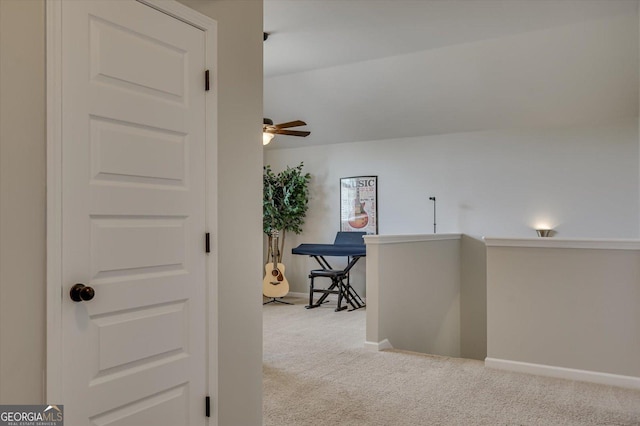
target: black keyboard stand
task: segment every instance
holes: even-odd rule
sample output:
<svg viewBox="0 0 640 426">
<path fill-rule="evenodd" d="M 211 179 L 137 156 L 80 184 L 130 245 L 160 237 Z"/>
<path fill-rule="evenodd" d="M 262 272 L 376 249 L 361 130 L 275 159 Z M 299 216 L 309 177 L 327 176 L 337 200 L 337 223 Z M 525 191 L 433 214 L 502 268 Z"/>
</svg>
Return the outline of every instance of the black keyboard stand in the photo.
<svg viewBox="0 0 640 426">
<path fill-rule="evenodd" d="M 365 307 L 365 303 L 350 284 L 349 276 L 349 272 L 352 268 L 362 256 L 356 256 L 350 257 L 347 267 L 342 270 L 333 269 L 323 256 L 317 255 L 313 256 L 323 269 L 311 270 L 309 277 L 310 282 L 309 304 L 304 307 L 310 309 L 318 307 L 325 303 L 329 294 L 338 294 L 338 299 L 336 312 L 344 310 L 350 305 L 352 309 L 348 309 L 351 311 Z M 315 278 L 329 278 L 332 284 L 326 289 L 319 289 L 315 288 Z M 316 303 L 312 302 L 314 293 L 323 293 Z M 343 298 L 347 306 L 342 305 Z"/>
<path fill-rule="evenodd" d="M 301 244 L 292 250 L 293 255 L 307 255 L 314 258 L 321 268 L 312 270 L 309 275 L 310 283 L 309 304 L 304 307 L 308 309 L 316 308 L 327 302 L 326 300 L 329 294 L 338 294 L 338 303 L 336 311 L 340 311 L 351 307 L 350 311 L 365 307 L 364 301 L 350 284 L 349 272 L 361 257 L 366 257 L 366 248 L 363 238 L 366 232 L 337 232 L 334 244 Z M 333 269 L 324 257 L 347 257 L 348 263 L 344 269 Z M 324 290 L 316 288 L 316 278 L 329 278 L 331 282 L 330 286 Z M 314 293 L 322 293 L 321 297 L 314 303 L 313 299 Z M 341 305 L 344 298 L 347 306 Z"/>
</svg>

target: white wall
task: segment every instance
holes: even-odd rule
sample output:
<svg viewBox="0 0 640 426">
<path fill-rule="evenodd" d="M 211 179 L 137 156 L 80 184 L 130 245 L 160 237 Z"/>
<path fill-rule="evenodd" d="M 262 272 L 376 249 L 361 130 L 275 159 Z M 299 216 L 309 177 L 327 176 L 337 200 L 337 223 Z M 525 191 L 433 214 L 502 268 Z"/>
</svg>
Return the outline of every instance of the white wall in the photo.
<svg viewBox="0 0 640 426">
<path fill-rule="evenodd" d="M 306 170 L 312 174 L 312 196 L 305 233 L 312 233 L 318 229 L 336 230 L 339 223 L 339 178 L 347 176 L 365 174 L 378 175 L 379 234 L 430 233 L 433 229 L 433 204 L 428 198 L 436 195 L 438 232 L 461 232 L 478 235 L 507 236 L 535 236 L 534 228 L 538 221 L 548 221 L 561 236 L 616 237 L 634 237 L 638 235 L 637 209 L 637 134 L 635 121 L 615 126 L 596 128 L 514 131 L 491 131 L 383 141 L 376 141 L 284 150 L 267 151 L 264 162 L 278 169 L 304 161 Z"/>
<path fill-rule="evenodd" d="M 0 404 L 35 404 L 44 402 L 44 389 L 43 374 L 45 362 L 45 228 L 45 66 L 44 1 L 0 0 L 0 249 Z"/>
<path fill-rule="evenodd" d="M 303 235 L 288 240 L 291 246 L 301 242 L 330 242 L 339 226 L 339 178 L 370 173 L 379 177 L 379 230 L 380 234 L 432 233 L 433 213 L 429 196 L 436 196 L 438 233 L 457 232 L 478 236 L 535 236 L 534 227 L 543 224 L 554 227 L 559 237 L 636 238 L 640 232 L 640 151 L 638 125 L 639 40 L 637 3 L 632 3 L 628 15 L 608 17 L 566 26 L 395 57 L 265 79 L 265 114 L 276 120 L 318 116 L 319 123 L 309 122 L 312 133 L 314 125 L 331 128 L 330 141 L 343 142 L 325 146 L 305 146 L 305 139 L 277 138 L 265 152 L 264 162 L 277 170 L 305 161 L 305 170 L 312 174 L 312 199 Z M 309 261 L 290 257 L 287 275 L 293 291 L 306 291 Z M 378 126 L 380 120 L 389 125 L 375 137 L 387 139 L 359 141 L 361 134 L 345 124 L 354 120 L 361 127 Z M 403 137 L 408 128 L 423 135 Z M 332 122 L 322 122 L 331 113 L 340 117 Z"/>
<path fill-rule="evenodd" d="M 219 319 L 217 353 L 218 386 L 214 411 L 220 426 L 257 425 L 262 423 L 262 301 L 261 294 L 262 272 L 262 187 L 261 183 L 262 163 L 261 129 L 262 119 L 262 1 L 211 0 L 183 0 L 185 4 L 217 20 L 218 24 L 218 98 L 219 102 L 218 131 L 218 232 L 217 241 L 219 265 L 218 278 L 218 304 L 215 308 Z"/>
</svg>

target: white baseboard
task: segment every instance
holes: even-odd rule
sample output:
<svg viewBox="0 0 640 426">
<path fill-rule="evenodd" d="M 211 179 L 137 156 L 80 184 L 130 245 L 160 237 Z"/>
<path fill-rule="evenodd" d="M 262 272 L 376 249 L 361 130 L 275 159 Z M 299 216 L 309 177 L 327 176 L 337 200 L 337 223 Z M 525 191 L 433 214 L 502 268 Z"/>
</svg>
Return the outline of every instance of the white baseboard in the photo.
<svg viewBox="0 0 640 426">
<path fill-rule="evenodd" d="M 593 371 L 574 369 L 554 366 L 491 358 L 487 357 L 485 360 L 485 367 L 497 369 L 538 375 L 543 376 L 595 383 L 613 386 L 635 389 L 640 389 L 640 377 L 619 375 Z"/>
<path fill-rule="evenodd" d="M 374 351 L 380 351 L 388 349 L 393 349 L 393 347 L 389 341 L 388 339 L 385 339 L 380 342 L 375 342 L 365 341 L 364 346 L 367 349 Z"/>
</svg>

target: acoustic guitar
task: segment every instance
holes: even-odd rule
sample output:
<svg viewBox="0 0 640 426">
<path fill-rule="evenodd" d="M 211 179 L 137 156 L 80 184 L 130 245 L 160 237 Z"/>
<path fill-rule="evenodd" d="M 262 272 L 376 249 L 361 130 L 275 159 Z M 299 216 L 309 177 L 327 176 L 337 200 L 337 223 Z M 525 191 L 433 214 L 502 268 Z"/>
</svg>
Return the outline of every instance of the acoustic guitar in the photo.
<svg viewBox="0 0 640 426">
<path fill-rule="evenodd" d="M 351 227 L 356 229 L 360 229 L 366 227 L 368 223 L 369 218 L 367 213 L 364 209 L 365 203 L 360 201 L 359 192 L 359 188 L 355 188 L 357 189 L 356 196 L 353 207 L 350 213 L 348 222 Z"/>
<path fill-rule="evenodd" d="M 285 268 L 284 264 L 278 262 L 278 242 L 279 236 L 278 231 L 272 231 L 271 236 L 271 261 L 265 265 L 265 276 L 263 282 L 263 295 L 270 298 L 281 298 L 288 294 L 289 290 L 289 284 L 285 276 L 284 277 Z"/>
</svg>

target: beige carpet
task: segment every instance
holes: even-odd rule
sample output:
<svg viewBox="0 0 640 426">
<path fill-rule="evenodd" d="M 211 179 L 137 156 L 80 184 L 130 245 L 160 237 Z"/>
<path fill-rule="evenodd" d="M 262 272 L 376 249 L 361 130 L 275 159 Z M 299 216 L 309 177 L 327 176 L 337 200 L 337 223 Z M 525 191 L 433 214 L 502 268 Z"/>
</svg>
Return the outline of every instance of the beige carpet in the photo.
<svg viewBox="0 0 640 426">
<path fill-rule="evenodd" d="M 364 349 L 365 310 L 335 313 L 333 303 L 311 310 L 304 309 L 305 300 L 288 298 L 295 306 L 272 304 L 264 306 L 264 426 L 376 425 L 393 426 L 418 425 L 640 425 L 640 391 L 487 369 L 480 361 L 432 356 L 395 351 L 373 352 Z"/>
</svg>

